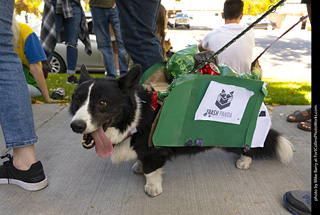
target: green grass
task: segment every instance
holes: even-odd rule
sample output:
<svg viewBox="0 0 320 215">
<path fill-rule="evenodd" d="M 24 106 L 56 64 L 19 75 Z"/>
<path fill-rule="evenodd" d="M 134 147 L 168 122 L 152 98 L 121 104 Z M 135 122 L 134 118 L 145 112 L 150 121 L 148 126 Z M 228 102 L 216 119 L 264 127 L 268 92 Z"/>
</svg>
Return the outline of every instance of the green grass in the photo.
<svg viewBox="0 0 320 215">
<path fill-rule="evenodd" d="M 285 82 L 280 80 L 274 79 L 264 79 L 264 81 L 269 84 L 267 86 L 268 91 L 268 95 L 265 97 L 264 102 L 270 105 L 311 105 L 311 83 L 306 81 L 296 82 L 298 81 L 292 82 Z M 49 92 L 50 96 L 56 88 L 61 87 L 65 89 L 66 97 L 59 103 L 70 103 L 71 99 L 71 95 L 76 87 L 76 85 L 66 84 L 67 74 L 50 74 L 46 80 L 47 85 Z M 33 99 L 33 103 L 41 102 L 40 103 L 44 102 L 43 97 L 38 97 Z M 91 74 L 91 76 L 97 78 L 101 78 L 105 77 L 104 74 Z M 79 73 L 75 76 L 79 78 Z"/>
<path fill-rule="evenodd" d="M 46 82 L 49 94 L 51 97 L 52 92 L 57 88 L 62 87 L 65 91 L 65 98 L 60 102 L 58 103 L 70 103 L 71 99 L 71 95 L 73 94 L 74 90 L 77 86 L 78 85 L 68 84 L 67 83 L 66 84 L 68 75 L 65 73 L 61 73 L 63 74 L 49 74 L 46 80 Z M 43 98 L 44 97 L 37 97 L 32 99 L 32 103 L 41 103 L 45 102 Z M 92 77 L 97 78 L 102 78 L 106 76 L 102 73 L 100 74 L 90 74 Z M 80 77 L 79 74 L 74 75 L 78 78 Z"/>
<path fill-rule="evenodd" d="M 271 105 L 310 105 L 311 103 L 311 83 L 309 82 L 304 81 L 298 82 L 297 81 L 293 82 L 288 82 L 280 81 L 276 79 L 263 79 L 265 80 L 262 80 L 269 84 L 267 86 L 268 94 L 264 100 L 265 103 Z"/>
</svg>

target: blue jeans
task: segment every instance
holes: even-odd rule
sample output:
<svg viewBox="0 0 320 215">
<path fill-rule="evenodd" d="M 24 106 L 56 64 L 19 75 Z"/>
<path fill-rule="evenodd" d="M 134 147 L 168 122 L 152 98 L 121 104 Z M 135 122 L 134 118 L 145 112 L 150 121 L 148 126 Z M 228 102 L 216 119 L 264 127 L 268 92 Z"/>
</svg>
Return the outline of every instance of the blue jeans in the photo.
<svg viewBox="0 0 320 215">
<path fill-rule="evenodd" d="M 55 14 L 56 35 L 59 36 L 60 29 L 63 23 L 64 29 L 64 35 L 65 41 L 67 48 L 66 47 L 67 67 L 67 73 L 71 75 L 75 74 L 78 57 L 78 49 L 77 49 L 79 30 L 80 32 L 80 25 L 82 16 L 81 7 L 75 2 L 71 2 L 72 9 L 73 13 L 73 17 L 65 19 L 63 15 L 64 14 Z M 55 13 L 56 11 L 56 0 L 52 0 L 52 3 L 54 7 Z M 51 60 L 54 51 L 51 51 L 53 52 L 49 55 L 48 59 Z"/>
<path fill-rule="evenodd" d="M 117 46 L 118 54 L 118 58 L 120 74 L 123 75 L 127 72 L 128 68 L 126 63 L 127 55 L 121 35 L 117 8 L 114 9 L 110 8 L 102 8 L 90 7 L 91 11 L 93 20 L 93 24 L 94 28 L 93 29 L 97 39 L 98 49 L 102 52 L 104 60 L 104 64 L 107 72 L 107 77 L 116 78 L 117 74 L 116 68 L 114 62 L 113 54 L 113 50 L 111 45 L 110 22 L 115 34 Z"/>
<path fill-rule="evenodd" d="M 125 48 L 135 64 L 141 64 L 143 72 L 145 71 L 156 63 L 164 61 L 161 48 L 160 41 L 156 35 L 156 25 L 155 25 L 159 9 L 160 4 L 160 0 L 116 0 L 120 15 L 120 22 L 122 38 L 124 42 Z"/>
<path fill-rule="evenodd" d="M 15 0 L 7 0 L 5 1 L 1 1 L 0 8 L 0 24 L 1 28 L 0 35 L 0 122 L 4 135 L 7 148 L 12 148 L 34 144 L 37 140 L 34 124 L 32 108 L 26 80 L 24 74 L 21 62 L 17 54 L 13 50 L 13 44 L 9 41 L 13 36 L 11 29 L 14 4 Z"/>
</svg>

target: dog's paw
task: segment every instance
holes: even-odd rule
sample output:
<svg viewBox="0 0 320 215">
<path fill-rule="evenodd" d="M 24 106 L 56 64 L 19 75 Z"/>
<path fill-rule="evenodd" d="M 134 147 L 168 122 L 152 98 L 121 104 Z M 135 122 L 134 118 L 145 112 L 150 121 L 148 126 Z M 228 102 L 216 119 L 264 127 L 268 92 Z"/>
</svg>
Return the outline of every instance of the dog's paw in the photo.
<svg viewBox="0 0 320 215">
<path fill-rule="evenodd" d="M 239 158 L 236 162 L 236 166 L 239 170 L 240 169 L 244 170 L 249 169 L 250 165 L 252 162 L 252 158 L 244 155 L 241 155 L 240 160 Z"/>
<path fill-rule="evenodd" d="M 137 161 L 137 163 L 136 161 L 132 167 L 133 172 L 136 174 L 142 174 L 143 172 L 143 170 L 142 165 L 140 161 Z"/>
<path fill-rule="evenodd" d="M 151 197 L 155 197 L 161 194 L 162 192 L 162 187 L 160 183 L 160 185 L 158 184 L 159 185 L 155 184 L 146 184 L 145 187 L 145 192 Z"/>
<path fill-rule="evenodd" d="M 160 168 L 148 174 L 144 174 L 146 178 L 145 192 L 151 197 L 154 197 L 160 195 L 162 192 L 162 168 Z"/>
</svg>

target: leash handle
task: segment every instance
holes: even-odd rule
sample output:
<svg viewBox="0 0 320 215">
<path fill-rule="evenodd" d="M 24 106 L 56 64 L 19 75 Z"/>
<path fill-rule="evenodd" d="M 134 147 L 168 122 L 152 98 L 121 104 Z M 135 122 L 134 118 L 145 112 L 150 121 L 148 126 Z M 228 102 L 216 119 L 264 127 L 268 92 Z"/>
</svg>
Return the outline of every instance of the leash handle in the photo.
<svg viewBox="0 0 320 215">
<path fill-rule="evenodd" d="M 253 64 L 268 50 L 271 46 L 286 34 L 291 30 L 302 21 L 308 17 L 308 15 L 300 17 L 299 21 L 292 26 L 288 29 L 274 41 L 256 58 L 252 63 Z"/>
<path fill-rule="evenodd" d="M 260 17 L 254 22 L 230 41 L 215 53 L 206 61 L 205 61 L 191 71 L 191 73 L 193 73 L 205 66 L 208 63 L 215 57 L 220 54 L 228 47 L 233 43 L 247 32 L 252 28 L 259 22 L 263 19 L 268 15 L 274 11 L 279 6 L 285 2 L 285 0 L 282 0 L 277 3 L 277 4 L 273 6 Z"/>
</svg>

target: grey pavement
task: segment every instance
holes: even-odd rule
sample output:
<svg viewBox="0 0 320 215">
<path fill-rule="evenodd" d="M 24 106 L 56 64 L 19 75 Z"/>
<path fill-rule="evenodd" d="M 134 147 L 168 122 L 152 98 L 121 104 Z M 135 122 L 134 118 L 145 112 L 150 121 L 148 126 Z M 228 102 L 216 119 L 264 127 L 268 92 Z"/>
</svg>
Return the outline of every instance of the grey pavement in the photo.
<svg viewBox="0 0 320 215">
<path fill-rule="evenodd" d="M 15 185 L 0 185 L 0 214 L 122 214 L 167 214 L 199 215 L 210 214 L 225 215 L 241 214 L 245 215 L 268 214 L 290 214 L 284 206 L 282 198 L 284 193 L 291 190 L 311 190 L 311 133 L 299 130 L 294 123 L 286 123 L 286 115 L 298 109 L 304 110 L 308 106 L 275 106 L 272 115 L 273 127 L 285 135 L 294 145 L 294 156 L 292 162 L 286 166 L 275 160 L 254 160 L 249 170 L 238 170 L 235 166 L 237 155 L 219 151 L 210 151 L 194 156 L 182 156 L 166 164 L 163 179 L 163 192 L 160 196 L 153 198 L 148 197 L 143 190 L 145 180 L 144 176 L 134 174 L 131 169 L 133 162 L 113 164 L 109 158 L 105 159 L 98 157 L 94 150 L 85 150 L 81 145 L 81 136 L 72 132 L 69 126 L 71 118 L 68 112 L 68 107 L 57 104 L 38 104 L 33 106 L 34 116 L 39 140 L 36 144 L 36 156 L 43 163 L 49 182 L 49 187 L 37 192 L 28 192 Z M 0 133 L 0 154 L 6 151 L 3 138 Z"/>
</svg>

